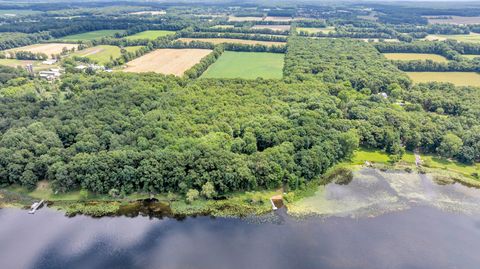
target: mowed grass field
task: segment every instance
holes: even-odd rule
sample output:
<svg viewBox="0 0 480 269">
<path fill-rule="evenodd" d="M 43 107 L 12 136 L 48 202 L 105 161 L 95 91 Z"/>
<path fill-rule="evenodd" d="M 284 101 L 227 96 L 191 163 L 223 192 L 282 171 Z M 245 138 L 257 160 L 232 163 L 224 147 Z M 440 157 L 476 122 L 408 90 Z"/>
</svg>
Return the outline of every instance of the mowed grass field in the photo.
<svg viewBox="0 0 480 269">
<path fill-rule="evenodd" d="M 321 32 L 327 34 L 335 31 L 335 28 L 333 27 L 315 28 L 299 27 L 297 27 L 296 30 L 298 32 L 306 32 L 310 34 L 320 33 Z"/>
<path fill-rule="evenodd" d="M 140 32 L 130 36 L 127 36 L 126 39 L 131 40 L 145 39 L 154 40 L 158 38 L 159 37 L 175 34 L 175 32 L 174 31 L 160 30 L 150 30 L 146 31 Z"/>
<path fill-rule="evenodd" d="M 59 66 L 55 65 L 52 65 L 42 64 L 42 61 L 25 60 L 9 59 L 0 59 L 0 65 L 3 65 L 13 67 L 26 67 L 28 64 L 32 64 L 34 71 L 38 71 L 47 70 L 51 68 L 55 68 Z"/>
<path fill-rule="evenodd" d="M 244 44 L 254 45 L 257 44 L 270 46 L 277 45 L 277 46 L 287 44 L 284 42 L 264 41 L 251 40 L 241 39 L 218 38 L 217 38 L 179 38 L 178 41 L 186 42 L 197 41 L 207 42 L 215 44 L 229 43 Z"/>
<path fill-rule="evenodd" d="M 85 32 L 85 33 L 70 35 L 59 38 L 58 39 L 60 40 L 77 42 L 75 41 L 85 41 L 97 39 L 104 37 L 111 37 L 115 35 L 115 33 L 121 33 L 125 31 L 123 30 L 99 30 L 97 31 Z"/>
<path fill-rule="evenodd" d="M 154 72 L 164 74 L 171 74 L 179 76 L 184 74 L 183 73 L 187 70 L 199 62 L 204 57 L 211 53 L 211 50 L 205 49 L 158 49 L 154 51 L 127 63 L 123 71 L 128 72 L 142 73 L 143 72 Z"/>
<path fill-rule="evenodd" d="M 101 46 L 97 46 L 78 51 L 72 54 L 72 56 L 79 56 L 88 58 L 100 64 L 105 64 L 109 62 L 111 58 L 115 59 L 121 56 L 121 48 L 117 46 L 103 45 L 99 45 Z M 137 50 L 143 46 L 132 46 L 124 48 L 129 52 L 133 52 Z"/>
<path fill-rule="evenodd" d="M 462 55 L 463 57 L 468 59 L 472 59 L 480 57 L 480 55 Z"/>
<path fill-rule="evenodd" d="M 282 73 L 284 62 L 284 54 L 252 52 L 235 52 L 226 51 L 222 55 L 215 63 L 211 65 L 201 77 L 202 78 L 233 78 L 254 79 L 258 77 L 270 79 L 278 79 L 282 78 Z"/>
<path fill-rule="evenodd" d="M 431 40 L 429 41 L 436 40 L 441 41 L 449 39 L 456 40 L 460 42 L 479 43 L 480 43 L 480 34 L 474 33 L 469 33 L 471 34 L 455 35 L 429 35 L 424 39 L 427 40 Z"/>
<path fill-rule="evenodd" d="M 7 50 L 4 52 L 28 51 L 34 53 L 46 53 L 50 58 L 52 54 L 59 54 L 62 52 L 63 48 L 71 49 L 73 48 L 77 48 L 78 46 L 77 44 L 57 43 L 46 43 L 42 44 L 36 44 Z"/>
<path fill-rule="evenodd" d="M 417 60 L 431 60 L 437 62 L 448 62 L 448 59 L 447 59 L 443 56 L 435 54 L 414 53 L 413 53 L 383 53 L 383 54 L 387 59 L 392 60 L 400 60 L 404 61 Z"/>
<path fill-rule="evenodd" d="M 431 82 L 445 82 L 452 83 L 458 86 L 480 86 L 480 74 L 473 72 L 406 72 L 411 79 L 416 83 Z"/>
</svg>

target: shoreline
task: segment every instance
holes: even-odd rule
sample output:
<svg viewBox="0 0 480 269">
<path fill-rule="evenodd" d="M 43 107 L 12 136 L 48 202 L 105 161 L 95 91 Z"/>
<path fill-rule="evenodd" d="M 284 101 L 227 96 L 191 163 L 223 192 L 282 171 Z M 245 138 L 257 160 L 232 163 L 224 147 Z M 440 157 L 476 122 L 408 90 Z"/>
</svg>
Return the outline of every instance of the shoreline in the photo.
<svg viewBox="0 0 480 269">
<path fill-rule="evenodd" d="M 58 199 L 46 199 L 46 206 L 64 212 L 66 216 L 85 215 L 95 217 L 120 216 L 131 216 L 146 215 L 160 218 L 164 217 L 181 218 L 192 216 L 237 217 L 257 216 L 264 215 L 272 211 L 271 198 L 283 194 L 278 190 L 262 190 L 264 191 L 240 192 L 228 195 L 224 199 L 212 200 L 201 199 L 188 203 L 179 195 L 161 195 L 136 194 L 121 198 L 113 198 L 105 196 L 81 199 L 62 200 Z M 471 188 L 480 188 L 480 181 L 468 178 L 461 174 L 436 168 L 420 167 L 403 162 L 392 164 L 367 162 L 368 165 L 360 165 L 352 163 L 340 163 L 331 168 L 317 180 L 309 182 L 301 189 L 291 191 L 283 195 L 282 202 L 284 206 L 292 205 L 305 198 L 313 196 L 320 187 L 332 182 L 339 184 L 349 184 L 352 179 L 352 172 L 367 168 L 371 168 L 385 172 L 401 172 L 431 175 L 436 184 L 443 185 L 458 183 Z M 38 201 L 40 197 L 33 197 L 27 193 L 23 193 L 6 188 L 0 190 L 0 208 L 16 208 L 27 209 L 33 202 Z"/>
</svg>

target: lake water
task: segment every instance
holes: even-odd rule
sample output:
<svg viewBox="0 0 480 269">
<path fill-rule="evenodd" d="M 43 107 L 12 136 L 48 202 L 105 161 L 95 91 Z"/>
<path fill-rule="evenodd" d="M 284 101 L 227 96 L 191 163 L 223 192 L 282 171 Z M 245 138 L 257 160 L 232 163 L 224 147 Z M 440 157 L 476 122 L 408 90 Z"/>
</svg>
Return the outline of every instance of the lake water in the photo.
<svg viewBox="0 0 480 269">
<path fill-rule="evenodd" d="M 423 268 L 439 269 L 446 268 L 480 269 L 480 215 L 474 212 L 452 211 L 432 205 L 415 203 L 401 210 L 385 212 L 374 217 L 360 216 L 355 217 L 347 216 L 310 217 L 300 220 L 287 215 L 284 209 L 260 218 L 237 219 L 233 218 L 190 217 L 182 220 L 141 217 L 109 217 L 97 219 L 84 216 L 66 217 L 60 212 L 45 208 L 32 215 L 23 210 L 13 209 L 0 209 L 0 268 L 10 269 L 23 268 L 157 268 L 180 269 L 197 268 L 201 269 L 228 268 L 319 268 L 378 269 L 399 268 L 418 269 Z M 331 187 L 338 195 L 340 185 Z M 441 188 L 460 188 L 457 186 L 442 186 Z M 354 184 L 343 188 L 359 188 Z"/>
</svg>

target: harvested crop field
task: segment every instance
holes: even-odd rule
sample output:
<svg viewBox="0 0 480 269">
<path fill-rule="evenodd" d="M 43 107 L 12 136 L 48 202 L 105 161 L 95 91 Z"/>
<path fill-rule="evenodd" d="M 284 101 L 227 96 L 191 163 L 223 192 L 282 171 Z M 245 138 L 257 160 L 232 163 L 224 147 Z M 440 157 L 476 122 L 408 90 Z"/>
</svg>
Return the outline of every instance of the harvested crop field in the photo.
<svg viewBox="0 0 480 269">
<path fill-rule="evenodd" d="M 254 29 L 270 29 L 276 31 L 286 31 L 290 30 L 290 25 L 255 25 L 251 28 Z"/>
<path fill-rule="evenodd" d="M 263 20 L 268 21 L 274 21 L 287 22 L 292 21 L 292 18 L 290 17 L 286 17 L 272 16 L 268 16 Z"/>
<path fill-rule="evenodd" d="M 429 24 L 454 24 L 458 25 L 463 24 L 480 24 L 480 17 L 478 16 L 473 17 L 453 16 L 448 16 L 448 18 L 440 18 L 433 16 L 427 16 Z"/>
<path fill-rule="evenodd" d="M 448 62 L 448 60 L 444 57 L 440 55 L 434 54 L 414 53 L 383 53 L 383 54 L 387 59 L 392 60 L 410 61 L 413 60 L 431 60 L 435 62 Z"/>
<path fill-rule="evenodd" d="M 432 82 L 439 82 L 452 83 L 458 86 L 480 86 L 480 74 L 473 72 L 407 72 L 407 74 L 415 83 Z"/>
<path fill-rule="evenodd" d="M 77 44 L 57 43 L 45 43 L 43 44 L 37 44 L 6 50 L 6 52 L 13 51 L 11 52 L 22 51 L 28 51 L 34 53 L 44 53 L 48 55 L 49 57 L 53 54 L 60 54 L 64 48 L 70 49 L 75 48 L 75 50 L 78 46 Z"/>
<path fill-rule="evenodd" d="M 282 78 L 282 73 L 284 62 L 284 54 L 256 52 L 237 52 L 226 51 L 222 55 L 214 64 L 212 64 L 202 76 L 202 78 L 233 78 L 254 79 L 258 77 L 270 79 L 278 79 Z"/>
<path fill-rule="evenodd" d="M 215 44 L 228 43 L 246 44 L 253 45 L 257 44 L 270 46 L 277 45 L 284 45 L 287 43 L 285 42 L 265 41 L 239 39 L 219 38 L 179 38 L 178 41 L 186 42 L 197 41 L 207 42 Z"/>
<path fill-rule="evenodd" d="M 179 76 L 184 74 L 183 73 L 187 70 L 199 62 L 204 57 L 212 51 L 207 49 L 159 49 L 127 63 L 123 71 L 128 72 L 140 73 L 145 72 L 152 72 L 164 74 L 171 74 Z"/>
</svg>

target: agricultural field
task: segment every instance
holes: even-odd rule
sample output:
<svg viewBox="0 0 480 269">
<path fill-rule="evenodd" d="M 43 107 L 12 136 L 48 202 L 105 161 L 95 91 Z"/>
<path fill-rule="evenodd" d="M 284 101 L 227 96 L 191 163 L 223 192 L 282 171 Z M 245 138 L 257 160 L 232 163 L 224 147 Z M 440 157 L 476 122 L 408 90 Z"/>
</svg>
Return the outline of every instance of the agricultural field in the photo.
<svg viewBox="0 0 480 269">
<path fill-rule="evenodd" d="M 166 13 L 166 11 L 162 11 L 164 10 L 160 11 L 144 11 L 132 12 L 128 14 L 131 15 L 153 15 L 151 16 L 160 15 L 165 15 Z"/>
<path fill-rule="evenodd" d="M 131 40 L 145 39 L 154 40 L 158 38 L 159 37 L 167 36 L 168 35 L 172 35 L 176 33 L 174 31 L 158 30 L 148 30 L 150 31 L 146 31 L 140 32 L 130 36 L 127 36 L 126 39 Z"/>
<path fill-rule="evenodd" d="M 465 58 L 470 59 L 479 58 L 480 56 L 480 55 L 470 55 L 464 54 L 466 55 L 461 55 Z"/>
<path fill-rule="evenodd" d="M 134 60 L 127 63 L 123 71 L 128 72 L 140 73 L 145 72 L 152 72 L 164 74 L 171 74 L 179 76 L 183 75 L 184 72 L 199 62 L 204 57 L 212 51 L 207 49 L 158 49 L 154 51 Z"/>
<path fill-rule="evenodd" d="M 270 29 L 276 31 L 286 31 L 290 30 L 290 25 L 255 25 L 251 28 L 256 29 Z"/>
<path fill-rule="evenodd" d="M 480 76 L 478 73 L 470 72 L 406 72 L 409 77 L 416 83 L 431 82 L 439 82 L 452 83 L 458 86 L 480 86 Z"/>
<path fill-rule="evenodd" d="M 272 21 L 283 22 L 287 22 L 292 21 L 292 18 L 290 17 L 284 17 L 272 16 L 268 16 L 263 20 L 268 21 Z"/>
<path fill-rule="evenodd" d="M 332 27 L 316 28 L 298 27 L 296 28 L 297 32 L 306 32 L 310 34 L 322 33 L 327 34 L 331 32 L 335 32 L 335 27 Z"/>
<path fill-rule="evenodd" d="M 0 65 L 3 65 L 11 67 L 25 67 L 31 63 L 33 67 L 35 72 L 45 70 L 56 67 L 56 65 L 51 65 L 43 64 L 42 61 L 25 60 L 9 59 L 0 59 Z"/>
<path fill-rule="evenodd" d="M 88 58 L 102 65 L 107 64 L 113 57 L 113 59 L 117 58 L 121 56 L 121 48 L 116 46 L 105 45 L 97 46 L 78 51 L 72 54 L 72 56 L 79 56 Z M 129 52 L 133 52 L 137 50 L 143 46 L 132 46 L 124 48 Z"/>
<path fill-rule="evenodd" d="M 213 26 L 210 28 L 221 29 L 233 28 L 236 26 L 232 25 L 214 25 L 216 26 Z"/>
<path fill-rule="evenodd" d="M 218 38 L 179 38 L 178 41 L 186 42 L 197 41 L 207 42 L 215 44 L 229 43 L 246 44 L 253 45 L 257 44 L 270 46 L 277 45 L 277 46 L 286 44 L 285 42 L 267 41 L 250 40 L 242 39 L 219 38 Z"/>
<path fill-rule="evenodd" d="M 476 24 L 480 24 L 480 17 L 478 16 L 473 17 L 457 16 L 447 16 L 450 18 L 446 18 L 438 19 L 440 18 L 435 18 L 435 16 L 427 16 L 429 24 L 453 24 L 458 25 L 463 24 L 461 25 Z"/>
<path fill-rule="evenodd" d="M 32 10 L 15 9 L 7 9 L 3 10 L 0 10 L 0 17 L 12 17 L 21 16 L 38 15 L 44 12 Z"/>
<path fill-rule="evenodd" d="M 229 16 L 228 20 L 231 21 L 241 22 L 246 21 L 262 21 L 263 19 L 263 17 L 243 17 Z"/>
<path fill-rule="evenodd" d="M 471 34 L 455 35 L 428 35 L 425 39 L 425 40 L 434 41 L 443 41 L 449 39 L 456 40 L 460 42 L 480 43 L 480 34 L 474 33 L 469 33 Z"/>
<path fill-rule="evenodd" d="M 37 44 L 6 50 L 5 52 L 28 51 L 34 53 L 44 53 L 48 55 L 49 57 L 53 54 L 60 54 L 64 48 L 70 49 L 75 48 L 75 49 L 79 46 L 75 44 L 61 43 L 46 43 L 42 44 Z"/>
<path fill-rule="evenodd" d="M 123 32 L 123 30 L 100 30 L 96 31 L 92 31 L 79 34 L 70 35 L 59 38 L 59 40 L 76 42 L 81 41 L 87 41 L 97 39 L 99 39 L 103 37 L 113 37 L 116 33 Z"/>
<path fill-rule="evenodd" d="M 392 60 L 410 61 L 413 60 L 431 60 L 435 62 L 444 62 L 442 63 L 448 62 L 448 59 L 440 55 L 434 54 L 414 53 L 383 53 L 383 54 L 387 59 Z"/>
<path fill-rule="evenodd" d="M 278 79 L 282 78 L 282 73 L 284 62 L 284 54 L 251 52 L 233 52 L 225 51 L 222 55 L 214 64 L 210 66 L 207 70 L 201 77 L 204 78 L 233 78 L 254 79 L 258 77 L 269 79 Z"/>
</svg>

